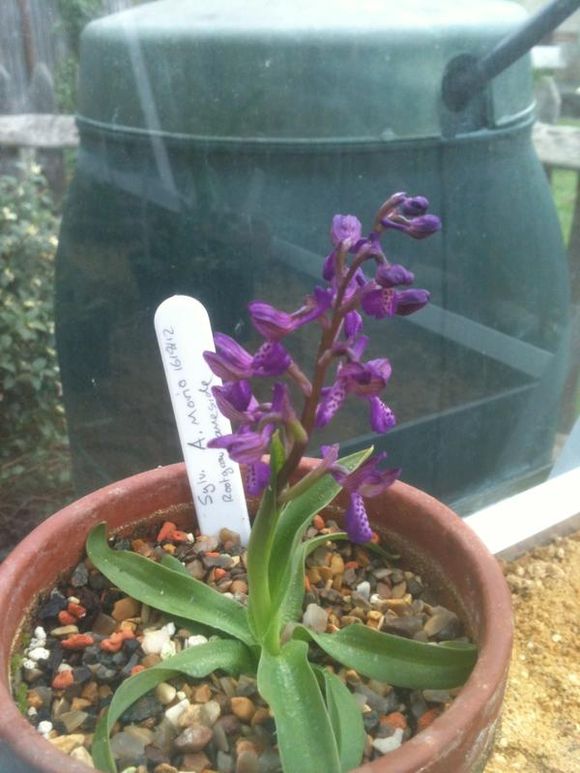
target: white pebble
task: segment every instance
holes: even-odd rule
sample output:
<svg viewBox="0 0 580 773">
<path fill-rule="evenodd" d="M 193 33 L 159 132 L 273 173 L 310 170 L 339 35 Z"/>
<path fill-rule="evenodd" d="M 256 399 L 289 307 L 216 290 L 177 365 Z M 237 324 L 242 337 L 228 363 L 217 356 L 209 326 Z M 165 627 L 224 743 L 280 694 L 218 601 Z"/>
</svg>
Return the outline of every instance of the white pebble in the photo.
<svg viewBox="0 0 580 773">
<path fill-rule="evenodd" d="M 363 581 L 356 586 L 356 591 L 363 597 L 368 600 L 370 595 L 370 583 L 367 581 Z"/>
<path fill-rule="evenodd" d="M 34 637 L 37 639 L 46 641 L 47 635 L 45 629 L 41 626 L 37 626 L 34 630 Z"/>
<path fill-rule="evenodd" d="M 34 661 L 45 660 L 49 658 L 50 654 L 49 650 L 43 647 L 36 647 L 31 650 L 28 653 L 29 658 Z"/>
<path fill-rule="evenodd" d="M 37 729 L 39 733 L 45 736 L 49 734 L 53 730 L 53 723 L 47 720 L 43 720 L 38 724 Z"/>
<path fill-rule="evenodd" d="M 185 648 L 196 646 L 207 643 L 208 639 L 202 635 L 193 635 L 188 637 L 185 643 Z"/>
<path fill-rule="evenodd" d="M 168 659 L 176 654 L 176 647 L 175 642 L 169 640 L 163 644 L 159 653 L 162 660 Z"/>
<path fill-rule="evenodd" d="M 169 642 L 170 638 L 168 632 L 162 629 L 160 630 L 145 631 L 143 640 L 141 646 L 146 655 L 153 654 L 160 654 L 165 644 Z"/>
<path fill-rule="evenodd" d="M 57 671 L 60 673 L 65 671 L 72 670 L 72 666 L 66 663 L 61 663 L 58 667 Z"/>
<path fill-rule="evenodd" d="M 27 709 L 27 715 L 31 717 L 32 717 L 36 716 L 38 712 L 36 708 L 32 706 Z"/>
<path fill-rule="evenodd" d="M 80 599 L 74 596 L 70 596 L 67 598 L 67 602 L 75 604 L 80 605 Z"/>
<path fill-rule="evenodd" d="M 178 727 L 178 722 L 179 718 L 185 709 L 190 706 L 189 700 L 185 698 L 178 703 L 172 706 L 165 711 L 165 717 L 173 727 Z"/>
<path fill-rule="evenodd" d="M 372 741 L 372 746 L 383 755 L 400 747 L 402 743 L 403 731 L 401 728 L 396 728 L 394 732 L 390 737 L 384 738 L 377 738 Z"/>
<path fill-rule="evenodd" d="M 183 700 L 187 697 L 185 692 L 181 690 L 180 690 L 176 692 L 176 697 L 178 701 L 182 701 Z"/>
<path fill-rule="evenodd" d="M 35 661 L 34 661 L 29 658 L 24 658 L 22 661 L 22 668 L 26 670 L 32 670 L 36 668 L 36 664 Z"/>
<path fill-rule="evenodd" d="M 326 611 L 318 605 L 314 603 L 309 603 L 303 615 L 302 622 L 305 626 L 316 632 L 322 633 L 326 630 L 328 622 L 328 616 Z"/>
</svg>

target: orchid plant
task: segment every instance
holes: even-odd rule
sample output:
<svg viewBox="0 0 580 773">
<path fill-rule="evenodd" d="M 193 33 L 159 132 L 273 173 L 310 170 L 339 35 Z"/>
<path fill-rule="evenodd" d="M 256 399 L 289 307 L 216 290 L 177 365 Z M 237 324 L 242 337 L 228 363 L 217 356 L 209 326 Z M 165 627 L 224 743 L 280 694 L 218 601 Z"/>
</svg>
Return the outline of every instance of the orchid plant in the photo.
<svg viewBox="0 0 580 773">
<path fill-rule="evenodd" d="M 102 524 L 89 535 L 87 553 L 96 567 L 127 594 L 175 618 L 190 631 L 201 625 L 214 633 L 211 640 L 173 656 L 123 682 L 98 725 L 93 742 L 93 758 L 99 770 L 116 771 L 108 737 L 116 721 L 132 703 L 161 682 L 180 675 L 201 678 L 215 670 L 256 675 L 259 691 L 273 712 L 281 760 L 286 773 L 319 770 L 336 773 L 358 766 L 366 741 L 361 711 L 343 681 L 332 671 L 309 661 L 312 643 L 333 660 L 370 678 L 405 688 L 455 688 L 464 682 L 474 665 L 477 650 L 472 645 L 434 644 L 394 636 L 363 625 L 350 625 L 332 633 L 319 633 L 301 623 L 306 557 L 325 541 L 347 539 L 376 550 L 364 500 L 380 494 L 399 477 L 400 469 L 382 468 L 385 452 L 372 456 L 373 448 L 339 459 L 339 445 L 322 446 L 320 462 L 300 480 L 295 474 L 316 429 L 329 424 L 350 396 L 367 401 L 371 430 L 383 434 L 395 425 L 395 415 L 380 397 L 392 373 L 388 358 L 363 360 L 367 342 L 361 313 L 379 320 L 418 311 L 429 301 L 428 291 L 412 288 L 414 274 L 403 266 L 389 262 L 381 247 L 381 236 L 393 229 L 420 240 L 440 229 L 440 219 L 427 213 L 428 202 L 424 197 L 395 193 L 380 207 L 369 235 L 363 238 L 361 223 L 353 215 L 335 215 L 330 232 L 333 248 L 321 266 L 325 285 L 317 287 L 298 310 L 287 314 L 258 299 L 249 304 L 250 319 L 264 341 L 253 355 L 226 334 L 215 334 L 215 352 L 205 352 L 205 360 L 224 385 L 212 387 L 217 406 L 238 428 L 231 434 L 210 440 L 208 447 L 226 449 L 232 459 L 246 466 L 248 494 L 262 497 L 253 524 L 246 560 L 249 591 L 247 607 L 192 577 L 178 560 L 168 554 L 158 563 L 131 552 L 110 549 Z M 320 329 L 320 340 L 311 376 L 306 375 L 285 348 L 283 340 L 306 324 Z M 341 488 L 347 493 L 349 504 L 344 517 L 345 531 L 304 538 L 314 516 L 335 499 Z M 274 379 L 270 402 L 259 402 L 253 394 L 254 379 Z M 303 402 L 298 411 L 291 396 L 298 394 Z M 365 264 L 374 268 L 372 279 L 364 270 Z"/>
</svg>

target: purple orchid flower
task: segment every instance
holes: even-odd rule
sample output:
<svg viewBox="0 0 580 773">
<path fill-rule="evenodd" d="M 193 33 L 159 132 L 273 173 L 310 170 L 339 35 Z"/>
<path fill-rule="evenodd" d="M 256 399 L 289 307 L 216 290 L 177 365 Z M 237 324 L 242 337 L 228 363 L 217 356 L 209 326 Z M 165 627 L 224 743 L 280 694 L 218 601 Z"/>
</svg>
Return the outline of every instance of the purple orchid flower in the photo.
<svg viewBox="0 0 580 773">
<path fill-rule="evenodd" d="M 424 215 L 427 211 L 429 207 L 429 202 L 427 198 L 423 196 L 416 196 L 412 197 L 407 197 L 399 204 L 399 210 L 403 215 L 413 217 Z"/>
<path fill-rule="evenodd" d="M 273 424 L 268 424 L 258 431 L 254 431 L 247 426 L 243 426 L 234 433 L 215 438 L 206 443 L 208 448 L 219 449 L 226 449 L 233 460 L 243 464 L 251 465 L 260 461 L 262 457 L 267 451 L 275 428 Z"/>
<path fill-rule="evenodd" d="M 370 411 L 370 424 L 373 431 L 379 434 L 383 434 L 387 432 L 396 425 L 396 418 L 391 408 L 384 403 L 380 398 L 375 396 L 368 399 Z"/>
<path fill-rule="evenodd" d="M 276 309 L 271 305 L 259 300 L 252 301 L 248 306 L 253 325 L 268 341 L 277 341 L 296 330 L 305 324 L 318 318 L 330 308 L 332 301 L 332 292 L 328 289 L 315 287 L 313 295 L 307 297 L 304 306 L 292 314 Z"/>
<path fill-rule="evenodd" d="M 361 239 L 362 231 L 362 226 L 358 218 L 352 215 L 342 215 L 338 214 L 333 217 L 330 234 L 331 242 L 336 246 L 343 244 L 349 249 Z"/>
<path fill-rule="evenodd" d="M 398 215 L 393 217 L 381 219 L 381 225 L 386 229 L 392 229 L 401 231 L 416 239 L 423 239 L 432 235 L 441 229 L 441 221 L 437 216 L 426 214 L 421 216 L 410 219 Z"/>
<path fill-rule="evenodd" d="M 221 386 L 216 386 L 212 387 L 212 392 L 220 412 L 230 420 L 245 423 L 253 422 L 256 418 L 259 405 L 252 393 L 250 382 L 246 380 L 229 382 Z"/>
<path fill-rule="evenodd" d="M 377 319 L 382 319 L 396 315 L 406 316 L 423 308 L 429 301 L 430 293 L 423 289 L 396 290 L 391 287 L 383 287 L 372 281 L 362 290 L 361 305 L 366 314 Z"/>
<path fill-rule="evenodd" d="M 267 341 L 260 347 L 254 356 L 250 354 L 233 339 L 223 333 L 215 333 L 214 338 L 217 352 L 207 351 L 203 353 L 204 358 L 214 374 L 226 382 L 249 379 L 254 376 L 276 377 L 282 374 L 291 366 L 291 357 L 281 344 Z"/>
<path fill-rule="evenodd" d="M 348 394 L 354 394 L 360 397 L 369 398 L 376 397 L 384 388 L 391 374 L 391 367 L 388 359 L 376 359 L 366 363 L 356 362 L 351 362 L 344 365 L 339 369 L 335 383 L 330 387 L 325 389 L 316 411 L 315 426 L 321 428 L 329 423 L 341 407 Z M 386 414 L 381 416 L 381 411 L 379 406 L 374 403 L 371 406 L 371 425 L 379 427 L 387 423 Z"/>
<path fill-rule="evenodd" d="M 381 287 L 390 288 L 399 285 L 410 285 L 415 281 L 415 277 L 413 273 L 400 264 L 380 264 L 377 269 L 375 276 L 375 280 Z"/>
<path fill-rule="evenodd" d="M 394 483 L 402 471 L 398 468 L 380 470 L 378 466 L 387 456 L 386 452 L 381 452 L 361 465 L 353 472 L 349 472 L 334 462 L 330 467 L 330 473 L 350 496 L 350 503 L 345 516 L 345 526 L 350 539 L 357 544 L 369 541 L 372 537 L 363 497 L 371 498 L 381 493 Z"/>
<path fill-rule="evenodd" d="M 262 461 L 258 461 L 248 466 L 246 477 L 246 486 L 248 493 L 252 496 L 259 496 L 268 485 L 270 477 L 270 468 L 268 464 Z"/>
</svg>

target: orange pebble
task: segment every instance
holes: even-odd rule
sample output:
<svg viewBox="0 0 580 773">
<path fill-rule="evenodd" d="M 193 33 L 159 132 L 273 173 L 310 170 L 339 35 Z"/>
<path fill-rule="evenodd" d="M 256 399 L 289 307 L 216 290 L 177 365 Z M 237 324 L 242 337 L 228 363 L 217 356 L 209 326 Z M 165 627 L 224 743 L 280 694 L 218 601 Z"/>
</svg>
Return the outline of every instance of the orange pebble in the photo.
<svg viewBox="0 0 580 773">
<path fill-rule="evenodd" d="M 70 686 L 74 683 L 74 678 L 72 670 L 68 669 L 57 673 L 52 682 L 52 689 L 65 689 Z"/>
<path fill-rule="evenodd" d="M 126 639 L 135 638 L 135 633 L 130 629 L 124 628 L 119 631 L 112 633 L 110 637 L 102 640 L 99 645 L 101 650 L 108 652 L 118 652 Z"/>
<path fill-rule="evenodd" d="M 167 520 L 163 524 L 157 536 L 157 542 L 161 542 L 165 540 L 171 539 L 173 534 L 176 530 L 176 524 Z"/>
<path fill-rule="evenodd" d="M 141 672 L 145 670 L 144 666 L 140 664 L 138 664 L 132 668 L 130 673 L 131 675 L 132 676 Z"/>
<path fill-rule="evenodd" d="M 80 650 L 94 643 L 93 637 L 88 634 L 73 634 L 73 635 L 62 641 L 61 644 L 63 648 L 71 650 Z"/>
<path fill-rule="evenodd" d="M 80 620 L 86 616 L 86 609 L 81 605 L 73 602 L 69 602 L 67 606 L 67 612 L 75 618 Z"/>
<path fill-rule="evenodd" d="M 214 570 L 214 581 L 218 581 L 224 577 L 225 577 L 227 573 L 226 570 L 220 567 L 215 567 Z"/>
<path fill-rule="evenodd" d="M 314 516 L 313 521 L 313 527 L 320 531 L 321 530 L 325 527 L 325 522 L 321 515 L 319 514 L 318 514 Z"/>
<path fill-rule="evenodd" d="M 77 622 L 76 618 L 72 616 L 69 612 L 65 610 L 61 610 L 58 614 L 58 619 L 61 625 L 72 625 Z"/>
<path fill-rule="evenodd" d="M 380 541 L 380 536 L 375 532 L 373 532 L 372 535 L 370 542 L 374 544 L 378 544 Z"/>
<path fill-rule="evenodd" d="M 387 715 L 380 718 L 380 723 L 382 724 L 389 725 L 390 727 L 403 729 L 404 731 L 407 727 L 407 721 L 404 715 L 400 712 L 392 712 Z"/>
<path fill-rule="evenodd" d="M 345 570 L 348 569 L 357 569 L 359 568 L 359 564 L 358 562 L 353 560 L 354 561 L 351 561 L 345 562 L 344 566 Z"/>
<path fill-rule="evenodd" d="M 208 557 L 212 557 L 212 558 L 221 556 L 220 555 L 220 553 L 216 551 L 209 551 L 204 554 Z"/>
<path fill-rule="evenodd" d="M 311 591 L 311 584 L 310 580 L 306 574 L 304 578 L 305 591 L 307 592 Z"/>
<path fill-rule="evenodd" d="M 189 535 L 184 532 L 179 530 L 175 530 L 171 536 L 172 541 L 177 542 L 189 542 Z"/>
<path fill-rule="evenodd" d="M 431 708 L 422 714 L 419 718 L 417 724 L 418 730 L 424 730 L 438 717 L 441 712 L 441 710 L 437 708 Z"/>
</svg>

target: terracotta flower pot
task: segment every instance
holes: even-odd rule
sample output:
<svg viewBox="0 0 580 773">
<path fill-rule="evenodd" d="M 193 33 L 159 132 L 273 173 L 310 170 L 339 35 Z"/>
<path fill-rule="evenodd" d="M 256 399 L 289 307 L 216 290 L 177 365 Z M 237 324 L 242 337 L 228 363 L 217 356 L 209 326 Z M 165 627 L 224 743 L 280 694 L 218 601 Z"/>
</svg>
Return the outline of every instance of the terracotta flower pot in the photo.
<svg viewBox="0 0 580 773">
<path fill-rule="evenodd" d="M 496 561 L 477 538 L 452 511 L 424 493 L 399 482 L 381 496 L 367 502 L 374 528 L 386 534 L 416 570 L 424 575 L 463 616 L 479 648 L 479 658 L 470 678 L 452 705 L 426 729 L 394 751 L 358 769 L 359 773 L 419 773 L 464 773 L 482 770 L 490 748 L 502 701 L 512 642 L 512 619 L 509 593 Z M 92 525 L 105 520 L 111 529 L 121 529 L 149 517 L 164 517 L 190 527 L 193 509 L 183 464 L 178 464 L 136 475 L 85 497 L 49 518 L 31 533 L 0 566 L 0 607 L 3 616 L 0 637 L 0 769 L 5 773 L 87 773 L 91 769 L 59 752 L 26 721 L 13 702 L 9 681 L 10 657 L 19 631 L 38 594 L 53 587 L 59 575 L 75 566 L 81 558 L 87 534 Z M 313 461 L 303 461 L 305 471 Z"/>
</svg>

